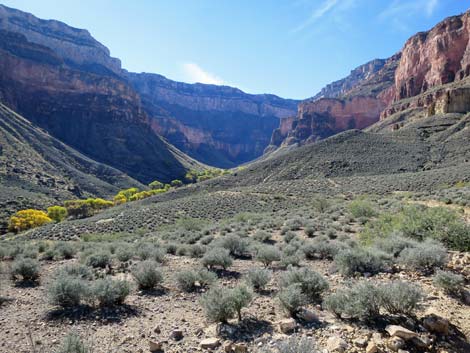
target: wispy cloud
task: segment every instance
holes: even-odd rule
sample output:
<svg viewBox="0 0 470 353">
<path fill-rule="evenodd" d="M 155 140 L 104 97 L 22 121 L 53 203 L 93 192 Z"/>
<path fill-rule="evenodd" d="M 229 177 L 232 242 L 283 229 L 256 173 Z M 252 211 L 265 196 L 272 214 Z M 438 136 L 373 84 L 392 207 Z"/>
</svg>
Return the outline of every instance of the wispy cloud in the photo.
<svg viewBox="0 0 470 353">
<path fill-rule="evenodd" d="M 182 64 L 183 71 L 186 77 L 186 81 L 193 83 L 196 82 L 208 84 L 222 85 L 226 83 L 222 79 L 215 75 L 206 71 L 196 64 L 197 63 L 190 62 Z"/>
<path fill-rule="evenodd" d="M 407 23 L 410 18 L 414 18 L 423 14 L 428 17 L 431 17 L 435 12 L 439 5 L 439 0 L 415 0 L 411 1 L 407 0 L 394 0 L 378 15 L 378 19 L 382 21 L 388 21 L 400 30 L 408 31 L 408 27 Z"/>
<path fill-rule="evenodd" d="M 298 26 L 292 29 L 290 33 L 296 33 L 301 31 L 305 29 L 313 24 L 325 15 L 330 11 L 338 4 L 339 0 L 325 0 L 320 6 L 314 9 L 313 10 L 308 18 Z"/>
</svg>

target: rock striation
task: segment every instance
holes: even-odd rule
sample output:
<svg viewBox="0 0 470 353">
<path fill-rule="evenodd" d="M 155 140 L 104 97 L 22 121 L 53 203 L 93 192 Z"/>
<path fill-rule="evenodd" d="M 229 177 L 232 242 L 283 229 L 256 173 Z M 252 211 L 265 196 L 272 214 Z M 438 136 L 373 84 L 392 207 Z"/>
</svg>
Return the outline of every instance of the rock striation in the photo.
<svg viewBox="0 0 470 353">
<path fill-rule="evenodd" d="M 265 94 L 257 95 L 248 94 L 238 89 L 226 86 L 218 86 L 198 83 L 190 84 L 172 81 L 160 75 L 145 73 L 126 73 L 127 77 L 136 91 L 141 95 L 145 109 L 152 121 L 152 128 L 182 151 L 205 163 L 221 167 L 231 167 L 254 159 L 261 155 L 268 144 L 273 130 L 279 125 L 279 119 L 295 114 L 298 101 L 279 98 L 277 96 Z"/>
</svg>

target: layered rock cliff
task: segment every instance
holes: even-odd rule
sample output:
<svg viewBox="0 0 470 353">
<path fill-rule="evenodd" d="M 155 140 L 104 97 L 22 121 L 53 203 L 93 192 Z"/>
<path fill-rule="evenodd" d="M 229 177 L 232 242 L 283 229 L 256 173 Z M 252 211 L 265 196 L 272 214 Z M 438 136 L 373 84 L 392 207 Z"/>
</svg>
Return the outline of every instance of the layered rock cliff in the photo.
<svg viewBox="0 0 470 353">
<path fill-rule="evenodd" d="M 104 72 L 90 71 L 74 65 L 70 66 L 61 55 L 48 47 L 28 41 L 23 34 L 0 30 L 0 98 L 2 102 L 49 132 L 54 136 L 92 158 L 117 168 L 131 176 L 144 182 L 159 179 L 168 181 L 184 175 L 187 168 L 168 148 L 166 144 L 152 131 L 147 117 L 141 106 L 139 97 L 126 81 L 115 75 Z M 42 30 L 33 26 L 36 31 Z"/>
<path fill-rule="evenodd" d="M 293 100 L 283 99 L 273 95 L 255 95 L 247 94 L 238 89 L 226 86 L 219 86 L 204 84 L 189 84 L 172 81 L 160 75 L 144 73 L 140 74 L 132 73 L 126 73 L 128 78 L 137 92 L 141 95 L 145 108 L 152 120 L 152 127 L 174 145 L 191 156 L 205 163 L 221 167 L 231 167 L 251 160 L 261 155 L 268 144 L 273 130 L 279 125 L 279 119 L 293 114 L 297 108 L 297 101 Z"/>
<path fill-rule="evenodd" d="M 297 144 L 311 143 L 349 129 L 362 129 L 371 125 L 379 120 L 381 112 L 393 99 L 394 74 L 400 58 L 400 53 L 386 60 L 374 60 L 353 70 L 349 76 L 325 87 L 315 96 L 299 104 L 297 115 L 282 120 L 279 128 L 274 131 L 267 152 L 273 151 L 276 147 Z"/>
</svg>

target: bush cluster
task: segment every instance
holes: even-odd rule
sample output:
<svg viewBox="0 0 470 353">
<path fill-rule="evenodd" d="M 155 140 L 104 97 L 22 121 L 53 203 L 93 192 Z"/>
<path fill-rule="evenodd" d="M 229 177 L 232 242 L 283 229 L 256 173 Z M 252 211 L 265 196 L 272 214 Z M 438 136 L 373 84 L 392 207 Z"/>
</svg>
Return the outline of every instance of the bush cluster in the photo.
<svg viewBox="0 0 470 353">
<path fill-rule="evenodd" d="M 207 317 L 210 321 L 226 323 L 228 319 L 232 318 L 236 313 L 240 322 L 241 318 L 242 320 L 241 311 L 244 307 L 249 305 L 253 297 L 253 294 L 247 286 L 240 285 L 234 288 L 216 287 L 212 288 L 201 297 L 201 303 L 205 311 Z"/>
</svg>

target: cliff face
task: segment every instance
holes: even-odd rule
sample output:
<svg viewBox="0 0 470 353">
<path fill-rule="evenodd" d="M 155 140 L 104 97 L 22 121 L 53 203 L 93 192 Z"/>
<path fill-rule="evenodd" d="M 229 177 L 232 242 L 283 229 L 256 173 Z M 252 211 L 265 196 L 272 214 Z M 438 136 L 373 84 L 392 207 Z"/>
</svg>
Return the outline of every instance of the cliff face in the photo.
<svg viewBox="0 0 470 353">
<path fill-rule="evenodd" d="M 0 98 L 4 103 L 66 143 L 96 160 L 117 168 L 131 176 L 144 182 L 156 179 L 170 180 L 185 174 L 185 168 L 168 149 L 166 145 L 151 129 L 146 115 L 140 105 L 139 97 L 126 81 L 113 74 L 95 72 L 68 65 L 63 57 L 53 50 L 40 44 L 29 42 L 24 35 L 0 30 Z"/>
<path fill-rule="evenodd" d="M 89 70 L 112 72 L 119 75 L 121 70 L 121 64 L 119 60 L 111 57 L 108 49 L 103 45 L 94 39 L 87 30 L 79 29 L 71 27 L 61 22 L 53 20 L 43 20 L 27 13 L 0 5 L 0 29 L 7 31 L 23 34 L 29 42 L 39 44 L 47 47 L 51 49 L 61 57 L 70 65 L 80 66 Z"/>
<path fill-rule="evenodd" d="M 297 101 L 284 99 L 271 95 L 250 95 L 232 87 L 201 84 L 188 84 L 169 80 L 160 75 L 127 73 L 126 75 L 136 91 L 141 95 L 145 109 L 152 121 L 152 126 L 154 130 L 166 138 L 177 147 L 191 156 L 208 164 L 220 167 L 229 167 L 249 161 L 261 155 L 268 144 L 273 130 L 278 126 L 280 118 L 294 114 L 297 107 Z"/>
<path fill-rule="evenodd" d="M 353 70 L 349 76 L 333 83 L 321 90 L 319 94 L 299 104 L 297 115 L 286 119 L 281 119 L 280 127 L 273 132 L 269 147 L 265 152 L 270 152 L 275 147 L 297 144 L 311 143 L 349 129 L 362 129 L 371 125 L 378 121 L 383 110 L 393 99 L 393 87 L 395 70 L 401 56 L 398 54 L 386 60 L 374 60 Z"/>
<path fill-rule="evenodd" d="M 395 74 L 395 99 L 398 100 L 415 96 L 433 87 L 463 79 L 470 75 L 470 11 L 462 15 L 449 18 L 443 21 L 427 32 L 418 33 L 407 41 L 402 51 L 402 57 Z"/>
</svg>

